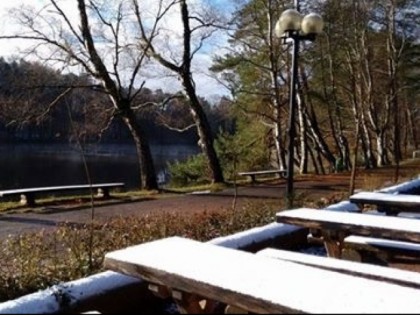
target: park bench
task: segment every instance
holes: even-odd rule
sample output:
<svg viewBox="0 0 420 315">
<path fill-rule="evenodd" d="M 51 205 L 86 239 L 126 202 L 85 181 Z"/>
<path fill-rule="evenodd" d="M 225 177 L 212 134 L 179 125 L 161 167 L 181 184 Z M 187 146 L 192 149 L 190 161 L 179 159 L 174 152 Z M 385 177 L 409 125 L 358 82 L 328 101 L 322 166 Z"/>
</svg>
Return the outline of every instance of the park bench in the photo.
<svg viewBox="0 0 420 315">
<path fill-rule="evenodd" d="M 26 205 L 31 207 L 35 205 L 35 195 L 45 193 L 59 192 L 74 191 L 82 191 L 86 190 L 97 189 L 97 197 L 110 198 L 109 189 L 114 188 L 119 188 L 124 187 L 124 183 L 116 183 L 105 183 L 93 184 L 77 185 L 57 186 L 43 187 L 29 188 L 6 190 L 0 191 L 0 197 L 4 197 L 11 196 L 20 195 L 20 200 L 21 204 Z"/>
<path fill-rule="evenodd" d="M 231 307 L 237 311 L 257 313 L 381 313 L 414 313 L 420 311 L 420 288 L 416 287 L 348 274 L 285 260 L 275 259 L 247 252 L 179 237 L 171 237 L 107 253 L 104 262 L 105 268 L 148 281 L 150 289 L 161 297 L 173 297 L 182 313 L 212 313 L 221 306 Z"/>
<path fill-rule="evenodd" d="M 265 170 L 255 171 L 239 172 L 238 175 L 241 176 L 248 176 L 250 177 L 252 182 L 256 182 L 256 176 L 263 175 L 278 175 L 284 178 L 287 176 L 287 171 L 285 170 L 280 169 L 278 170 Z"/>
<path fill-rule="evenodd" d="M 406 242 L 420 243 L 420 220 L 399 217 L 375 215 L 359 213 L 354 213 L 338 211 L 300 208 L 302 209 L 288 210 L 276 213 L 276 218 L 277 222 L 290 224 L 318 230 L 322 236 L 328 255 L 332 257 L 341 258 L 344 240 L 347 236 L 354 235 L 364 236 L 387 239 Z"/>
<path fill-rule="evenodd" d="M 378 211 L 384 212 L 388 215 L 396 215 L 400 212 L 407 212 L 420 213 L 420 195 L 402 194 L 395 194 L 376 192 L 361 192 L 350 196 L 349 201 L 356 204 L 361 205 L 358 207 L 362 207 L 366 204 L 376 206 Z"/>
</svg>

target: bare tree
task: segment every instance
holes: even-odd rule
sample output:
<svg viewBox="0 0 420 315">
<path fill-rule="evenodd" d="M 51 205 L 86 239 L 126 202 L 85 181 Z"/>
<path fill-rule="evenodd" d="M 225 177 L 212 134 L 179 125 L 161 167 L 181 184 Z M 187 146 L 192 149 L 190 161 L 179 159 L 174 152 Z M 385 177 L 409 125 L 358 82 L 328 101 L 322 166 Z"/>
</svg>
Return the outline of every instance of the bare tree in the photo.
<svg viewBox="0 0 420 315">
<path fill-rule="evenodd" d="M 95 78 L 112 103 L 114 109 L 110 119 L 120 117 L 131 132 L 139 159 L 141 188 L 152 190 L 158 188 L 154 166 L 149 142 L 137 120 L 135 110 L 141 108 L 136 102 L 136 97 L 143 87 L 144 82 L 139 83 L 139 73 L 147 58 L 146 53 L 150 46 L 142 44 L 135 35 L 141 31 L 133 29 L 135 25 L 132 19 L 133 8 L 128 1 L 93 1 L 77 0 L 77 2 L 59 2 L 55 0 L 49 0 L 48 4 L 39 10 L 29 7 L 23 7 L 13 10 L 12 14 L 17 20 L 22 28 L 14 34 L 4 34 L 0 38 L 26 40 L 34 44 L 26 52 L 41 60 L 84 72 Z M 158 11 L 154 20 L 156 24 L 165 12 Z M 154 34 L 153 30 L 149 35 L 149 43 Z M 72 10 L 78 13 L 76 17 L 71 15 Z"/>
<path fill-rule="evenodd" d="M 141 14 L 140 3 L 136 0 L 132 0 L 135 7 L 136 16 L 141 32 L 143 45 L 149 48 L 147 52 L 159 63 L 164 67 L 174 73 L 182 83 L 185 93 L 189 99 L 190 111 L 194 121 L 200 139 L 199 144 L 203 152 L 207 157 L 212 175 L 213 183 L 219 183 L 224 182 L 224 178 L 221 166 L 214 145 L 214 139 L 208 119 L 201 104 L 196 92 L 196 88 L 192 73 L 192 62 L 194 55 L 200 50 L 205 40 L 213 33 L 212 26 L 215 21 L 211 16 L 200 16 L 190 14 L 187 1 L 185 0 L 170 1 L 165 10 L 168 10 L 176 4 L 179 4 L 180 13 L 183 31 L 182 56 L 178 62 L 173 58 L 166 57 L 163 52 L 158 50 L 152 42 L 154 36 L 153 31 L 147 33 L 147 22 Z M 198 45 L 192 48 L 192 38 L 195 32 L 202 31 Z M 195 22 L 193 27 L 191 21 Z"/>
</svg>

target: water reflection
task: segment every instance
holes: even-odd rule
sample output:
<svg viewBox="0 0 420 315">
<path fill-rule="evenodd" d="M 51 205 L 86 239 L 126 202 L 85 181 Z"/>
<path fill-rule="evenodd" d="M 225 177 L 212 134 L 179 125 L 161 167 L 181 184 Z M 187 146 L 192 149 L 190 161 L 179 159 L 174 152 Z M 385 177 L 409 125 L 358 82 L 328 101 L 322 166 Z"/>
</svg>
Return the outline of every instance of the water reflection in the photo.
<svg viewBox="0 0 420 315">
<path fill-rule="evenodd" d="M 0 145 L 0 189 L 8 189 L 30 187 L 36 187 L 56 185 L 71 185 L 88 183 L 81 152 L 77 147 L 68 145 Z M 131 189 L 139 187 L 139 167 L 137 162 L 135 149 L 133 145 L 91 145 L 85 148 L 85 155 L 92 182 L 125 182 L 127 188 Z M 155 162 L 155 167 L 158 173 L 158 178 L 162 179 L 168 161 L 182 160 L 198 152 L 198 148 L 193 146 L 179 145 L 167 145 L 163 146 L 152 146 L 152 152 Z"/>
</svg>

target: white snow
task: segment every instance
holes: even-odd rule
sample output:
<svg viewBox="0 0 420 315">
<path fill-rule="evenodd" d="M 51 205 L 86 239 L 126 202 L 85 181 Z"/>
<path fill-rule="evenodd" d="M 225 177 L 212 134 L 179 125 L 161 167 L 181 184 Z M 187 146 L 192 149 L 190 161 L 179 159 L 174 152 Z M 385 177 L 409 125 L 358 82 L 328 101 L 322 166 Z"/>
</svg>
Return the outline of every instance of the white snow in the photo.
<svg viewBox="0 0 420 315">
<path fill-rule="evenodd" d="M 372 201 L 389 202 L 401 202 L 407 204 L 414 204 L 412 205 L 420 204 L 420 195 L 402 194 L 394 194 L 378 192 L 361 192 L 351 196 L 351 198 L 366 201 L 366 203 L 376 203 Z M 368 202 L 371 201 L 373 202 Z"/>
<path fill-rule="evenodd" d="M 381 189 L 378 191 L 383 192 L 396 194 L 400 193 L 404 193 L 413 189 L 420 187 L 420 176 L 419 174 L 418 178 L 412 180 L 396 185 L 386 188 Z"/>
<path fill-rule="evenodd" d="M 416 233 L 420 235 L 420 220 L 415 220 L 407 218 L 399 217 L 382 216 L 361 214 L 362 213 L 339 212 L 335 211 L 321 210 L 301 208 L 301 209 L 282 211 L 277 213 L 277 217 L 280 221 L 282 217 L 299 218 L 303 218 L 308 221 L 343 224 L 367 228 L 390 229 L 396 231 L 400 231 L 404 233 Z"/>
<path fill-rule="evenodd" d="M 396 248 L 408 250 L 412 250 L 419 251 L 420 253 L 420 244 L 413 243 L 386 239 L 383 239 L 368 237 L 353 235 L 346 237 L 344 241 L 350 243 L 369 244 L 374 246 L 378 246 Z M 416 273 L 419 275 L 420 277 L 420 273 Z"/>
<path fill-rule="evenodd" d="M 52 313 L 57 312 L 61 310 L 59 302 L 63 296 L 70 299 L 70 305 L 77 302 L 81 298 L 87 299 L 105 293 L 111 289 L 115 289 L 135 283 L 140 283 L 140 279 L 135 278 L 111 271 L 107 271 L 89 277 L 53 286 L 48 289 L 13 300 L 8 301 L 0 304 L 0 314 L 29 314 Z"/>
<path fill-rule="evenodd" d="M 126 270 L 134 270 L 128 265 L 137 265 L 146 268 L 149 276 L 155 271 L 157 276 L 162 275 L 172 275 L 169 278 L 172 286 L 179 289 L 188 288 L 200 294 L 200 287 L 211 287 L 218 289 L 205 291 L 209 298 L 216 298 L 224 302 L 232 302 L 231 294 L 236 294 L 244 300 L 251 297 L 278 308 L 284 307 L 302 312 L 315 313 L 410 313 L 417 312 L 420 308 L 419 290 L 392 284 L 321 269 L 287 261 L 273 259 L 245 252 L 214 245 L 177 237 L 171 237 L 109 253 L 106 256 L 106 261 L 119 260 L 120 268 Z M 175 247 L 178 255 L 172 255 Z"/>
<path fill-rule="evenodd" d="M 209 243 L 226 247 L 238 249 L 247 247 L 253 244 L 266 240 L 272 239 L 278 236 L 289 234 L 302 228 L 296 226 L 283 224 L 275 222 L 264 226 L 251 229 L 223 237 L 216 238 L 208 242 Z"/>
<path fill-rule="evenodd" d="M 360 210 L 357 205 L 352 203 L 348 201 L 341 201 L 341 202 L 331 205 L 325 208 L 325 209 L 330 210 L 339 211 L 356 212 L 360 212 Z"/>
<path fill-rule="evenodd" d="M 382 278 L 395 280 L 411 284 L 412 285 L 420 286 L 420 273 L 400 269 L 381 266 L 376 265 L 326 257 L 305 254 L 297 252 L 293 252 L 291 251 L 268 248 L 258 252 L 257 254 L 267 257 L 297 262 L 310 265 L 319 266 L 330 269 L 343 270 L 346 272 L 356 272 L 360 274 L 377 276 Z M 360 238 L 356 236 L 350 236 L 349 239 Z M 372 242 L 376 242 L 379 239 L 372 239 Z M 369 237 L 365 239 L 370 243 Z"/>
</svg>

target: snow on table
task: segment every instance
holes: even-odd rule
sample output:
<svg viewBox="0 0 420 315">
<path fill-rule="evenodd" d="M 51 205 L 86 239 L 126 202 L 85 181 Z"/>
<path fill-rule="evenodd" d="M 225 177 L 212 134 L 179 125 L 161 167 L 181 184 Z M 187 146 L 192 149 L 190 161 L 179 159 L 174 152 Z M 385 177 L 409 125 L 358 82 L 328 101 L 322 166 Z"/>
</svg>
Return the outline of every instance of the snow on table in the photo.
<svg viewBox="0 0 420 315">
<path fill-rule="evenodd" d="M 327 210 L 322 210 L 302 208 L 299 209 L 283 211 L 276 214 L 277 221 L 290 224 L 312 228 L 316 228 L 325 230 L 344 231 L 353 234 L 387 238 L 404 241 L 410 241 L 420 243 L 420 220 L 398 217 L 381 216 L 358 213 L 342 212 Z"/>
<path fill-rule="evenodd" d="M 276 313 L 283 312 L 336 313 L 418 313 L 420 309 L 420 290 L 370 279 L 353 276 L 287 261 L 277 260 L 241 251 L 178 237 L 171 237 L 108 253 L 105 257 L 105 267 L 130 275 L 140 277 L 154 283 L 163 284 L 177 290 L 194 293 L 207 298 L 213 299 L 257 313 L 266 312 Z"/>
</svg>

